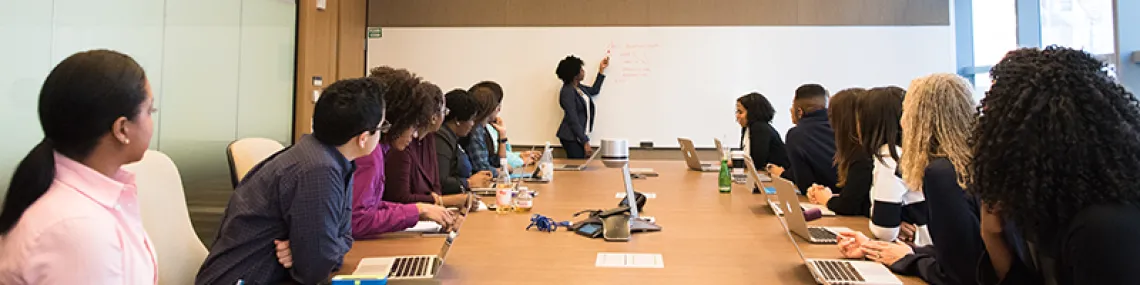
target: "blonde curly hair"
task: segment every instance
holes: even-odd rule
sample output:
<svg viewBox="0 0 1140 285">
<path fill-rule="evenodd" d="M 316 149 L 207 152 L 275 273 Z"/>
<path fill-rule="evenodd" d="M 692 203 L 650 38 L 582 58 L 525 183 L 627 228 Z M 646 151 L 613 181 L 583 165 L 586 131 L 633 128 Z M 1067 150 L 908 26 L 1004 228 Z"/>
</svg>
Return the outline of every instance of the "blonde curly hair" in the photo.
<svg viewBox="0 0 1140 285">
<path fill-rule="evenodd" d="M 977 118 L 977 112 L 972 94 L 972 88 L 967 80 L 955 74 L 939 73 L 913 79 L 904 98 L 902 121 L 903 135 L 901 165 L 903 180 L 912 191 L 922 191 L 925 170 L 932 158 L 948 158 L 956 171 L 958 185 L 964 189 L 972 179 L 970 164 L 972 160 L 972 152 L 968 141 Z"/>
</svg>

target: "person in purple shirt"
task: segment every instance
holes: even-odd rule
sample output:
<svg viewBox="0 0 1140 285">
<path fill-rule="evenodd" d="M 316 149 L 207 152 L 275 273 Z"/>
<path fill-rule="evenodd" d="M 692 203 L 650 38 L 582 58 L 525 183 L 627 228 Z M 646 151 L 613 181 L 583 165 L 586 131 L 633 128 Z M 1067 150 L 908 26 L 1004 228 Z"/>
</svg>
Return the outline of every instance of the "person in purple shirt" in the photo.
<svg viewBox="0 0 1140 285">
<path fill-rule="evenodd" d="M 424 220 L 434 221 L 446 227 L 454 225 L 458 217 L 452 212 L 434 203 L 398 203 L 383 200 L 387 181 L 386 156 L 394 149 L 406 148 L 415 134 L 418 125 L 426 124 L 432 115 L 427 104 L 418 104 L 411 99 L 412 91 L 422 88 L 429 88 L 430 83 L 424 82 L 405 70 L 383 66 L 374 68 L 369 76 L 387 87 L 382 96 L 386 103 L 386 113 L 389 124 L 382 131 L 386 134 L 381 140 L 381 144 L 369 155 L 359 158 L 355 162 L 357 168 L 353 175 L 352 236 L 359 239 L 373 237 L 379 234 L 404 230 L 415 225 L 417 221 Z"/>
</svg>

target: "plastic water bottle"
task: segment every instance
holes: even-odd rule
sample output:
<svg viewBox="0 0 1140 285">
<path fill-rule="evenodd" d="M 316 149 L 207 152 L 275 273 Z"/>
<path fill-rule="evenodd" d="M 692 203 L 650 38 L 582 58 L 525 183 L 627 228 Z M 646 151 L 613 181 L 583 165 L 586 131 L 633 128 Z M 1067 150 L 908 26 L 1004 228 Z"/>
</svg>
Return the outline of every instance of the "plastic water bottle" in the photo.
<svg viewBox="0 0 1140 285">
<path fill-rule="evenodd" d="M 540 159 L 539 164 L 540 169 L 541 173 L 541 177 L 545 180 L 549 182 L 553 182 L 554 178 L 554 165 L 553 161 L 552 150 L 549 146 L 550 142 L 547 142 L 547 146 L 544 151 Z"/>
<path fill-rule="evenodd" d="M 533 195 L 529 189 L 525 187 L 518 187 L 514 208 L 516 212 L 530 212 L 533 206 Z"/>
<path fill-rule="evenodd" d="M 718 187 L 720 193 L 729 193 L 731 190 L 732 180 L 732 176 L 730 170 L 728 166 L 727 153 L 722 153 L 721 160 L 721 164 L 719 172 Z"/>
<path fill-rule="evenodd" d="M 500 158 L 500 168 L 499 173 L 498 184 L 503 185 L 510 187 L 511 183 L 511 174 L 509 168 L 509 163 L 507 158 Z"/>
<path fill-rule="evenodd" d="M 500 159 L 501 165 L 501 169 L 499 173 L 499 177 L 496 184 L 496 211 L 500 213 L 508 212 L 512 210 L 513 204 L 514 189 L 513 188 L 510 181 L 510 174 L 508 171 L 508 163 L 506 158 Z"/>
</svg>

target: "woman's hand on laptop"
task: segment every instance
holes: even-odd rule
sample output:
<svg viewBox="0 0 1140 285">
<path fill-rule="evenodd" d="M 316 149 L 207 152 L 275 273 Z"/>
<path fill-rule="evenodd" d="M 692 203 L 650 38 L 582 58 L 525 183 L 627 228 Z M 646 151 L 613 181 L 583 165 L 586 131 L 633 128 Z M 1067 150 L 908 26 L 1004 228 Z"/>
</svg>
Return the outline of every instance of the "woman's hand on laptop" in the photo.
<svg viewBox="0 0 1140 285">
<path fill-rule="evenodd" d="M 455 222 L 457 214 L 441 206 L 423 203 L 417 203 L 416 206 L 419 213 L 420 220 L 428 220 L 436 222 L 445 228 L 447 228 Z"/>
<path fill-rule="evenodd" d="M 842 232 L 838 233 L 839 238 L 838 239 L 837 244 L 843 257 L 848 258 L 865 258 L 865 253 L 862 248 L 863 244 L 871 240 L 867 236 L 860 232 L 853 232 L 849 231 L 847 232 Z"/>
<path fill-rule="evenodd" d="M 468 178 L 468 185 L 472 188 L 488 188 L 492 179 L 492 175 L 490 171 L 482 171 L 472 174 L 472 176 Z"/>
<path fill-rule="evenodd" d="M 287 240 L 274 240 L 275 247 L 276 251 L 276 255 L 280 264 L 285 268 L 291 268 L 293 264 L 292 259 L 290 246 L 290 242 Z"/>
</svg>

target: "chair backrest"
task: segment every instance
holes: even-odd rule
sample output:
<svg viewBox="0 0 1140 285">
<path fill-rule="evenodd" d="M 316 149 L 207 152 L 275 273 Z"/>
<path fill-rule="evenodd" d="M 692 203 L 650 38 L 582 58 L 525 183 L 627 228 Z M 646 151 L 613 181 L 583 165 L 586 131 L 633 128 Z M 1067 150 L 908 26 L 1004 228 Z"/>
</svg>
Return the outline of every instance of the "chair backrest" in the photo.
<svg viewBox="0 0 1140 285">
<path fill-rule="evenodd" d="M 265 138 L 244 138 L 232 142 L 227 148 L 227 157 L 230 164 L 232 185 L 236 188 L 237 185 L 252 168 L 265 159 L 284 148 L 282 144 L 274 140 Z"/>
<path fill-rule="evenodd" d="M 208 253 L 192 226 L 181 178 L 176 166 L 168 156 L 158 151 L 148 150 L 141 161 L 123 167 L 135 174 L 141 212 L 144 228 L 150 237 L 158 259 L 159 284 L 193 284 L 197 272 Z"/>
</svg>

